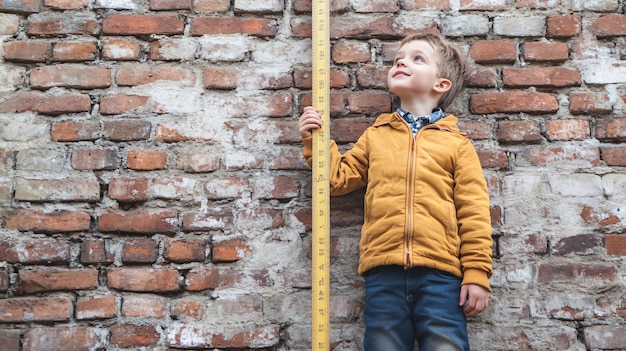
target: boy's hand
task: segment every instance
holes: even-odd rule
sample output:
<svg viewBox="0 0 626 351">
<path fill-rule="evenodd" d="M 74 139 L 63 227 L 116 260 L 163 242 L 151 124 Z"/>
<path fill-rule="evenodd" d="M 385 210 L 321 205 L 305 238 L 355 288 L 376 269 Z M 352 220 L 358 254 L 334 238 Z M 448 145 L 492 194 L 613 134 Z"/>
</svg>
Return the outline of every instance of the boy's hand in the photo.
<svg viewBox="0 0 626 351">
<path fill-rule="evenodd" d="M 322 118 L 315 108 L 311 106 L 304 107 L 304 111 L 299 120 L 299 131 L 302 138 L 308 137 L 312 135 L 311 129 L 316 129 L 321 127 L 323 123 Z"/>
<path fill-rule="evenodd" d="M 471 317 L 476 315 L 480 313 L 488 307 L 489 291 L 481 286 L 473 284 L 469 284 L 461 286 L 460 299 L 459 306 L 463 306 L 464 313 L 467 317 Z"/>
</svg>

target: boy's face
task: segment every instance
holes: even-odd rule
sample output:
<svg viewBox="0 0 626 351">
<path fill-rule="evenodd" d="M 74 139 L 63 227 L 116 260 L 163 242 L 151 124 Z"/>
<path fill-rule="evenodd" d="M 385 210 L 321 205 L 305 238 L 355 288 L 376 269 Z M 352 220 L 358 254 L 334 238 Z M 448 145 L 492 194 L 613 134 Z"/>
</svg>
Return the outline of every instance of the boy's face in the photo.
<svg viewBox="0 0 626 351">
<path fill-rule="evenodd" d="M 403 45 L 396 54 L 393 67 L 389 70 L 387 78 L 387 85 L 391 92 L 401 98 L 418 98 L 429 96 L 434 93 L 439 82 L 437 62 L 438 56 L 434 49 L 428 42 L 420 40 L 414 40 Z"/>
</svg>

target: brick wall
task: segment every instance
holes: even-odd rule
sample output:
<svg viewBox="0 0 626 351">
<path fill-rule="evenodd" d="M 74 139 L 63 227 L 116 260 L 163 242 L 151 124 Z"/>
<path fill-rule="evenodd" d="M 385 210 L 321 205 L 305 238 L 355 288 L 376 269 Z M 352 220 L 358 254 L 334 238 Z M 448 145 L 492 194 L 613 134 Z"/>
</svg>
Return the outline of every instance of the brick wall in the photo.
<svg viewBox="0 0 626 351">
<path fill-rule="evenodd" d="M 302 107 L 311 103 L 311 1 L 297 0 L 3 0 L 0 9 L 0 351 L 64 350 L 217 349 L 310 350 L 310 174 L 300 155 L 301 146 L 296 121 Z M 376 116 L 398 105 L 385 88 L 385 73 L 402 36 L 433 25 L 467 52 L 477 67 L 467 90 L 451 108 L 478 149 L 491 191 L 495 271 L 490 309 L 468 322 L 474 350 L 626 350 L 626 54 L 624 0 L 336 0 L 332 2 L 332 137 L 347 147 Z M 363 285 L 356 272 L 363 192 L 332 199 L 332 343 L 334 351 L 361 350 Z"/>
</svg>

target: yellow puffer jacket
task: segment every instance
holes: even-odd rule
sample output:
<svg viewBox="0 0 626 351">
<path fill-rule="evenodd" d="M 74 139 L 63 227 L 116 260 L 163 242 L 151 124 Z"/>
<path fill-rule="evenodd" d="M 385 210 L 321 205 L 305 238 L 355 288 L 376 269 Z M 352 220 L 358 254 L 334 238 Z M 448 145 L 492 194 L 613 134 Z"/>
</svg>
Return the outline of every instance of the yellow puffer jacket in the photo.
<svg viewBox="0 0 626 351">
<path fill-rule="evenodd" d="M 350 150 L 342 155 L 333 140 L 330 146 L 330 183 L 331 195 L 342 195 L 366 186 L 364 223 L 362 227 L 360 247 L 359 275 L 376 266 L 387 265 L 401 265 L 405 267 L 426 266 L 448 272 L 463 278 L 463 284 L 477 284 L 490 290 L 488 279 L 492 273 L 492 243 L 488 191 L 478 156 L 472 144 L 457 128 L 457 118 L 451 115 L 423 128 L 414 137 L 408 124 L 396 113 L 380 115 L 372 126 L 368 128 Z M 312 163 L 312 137 L 303 138 L 304 147 L 303 154 L 310 167 Z"/>
</svg>

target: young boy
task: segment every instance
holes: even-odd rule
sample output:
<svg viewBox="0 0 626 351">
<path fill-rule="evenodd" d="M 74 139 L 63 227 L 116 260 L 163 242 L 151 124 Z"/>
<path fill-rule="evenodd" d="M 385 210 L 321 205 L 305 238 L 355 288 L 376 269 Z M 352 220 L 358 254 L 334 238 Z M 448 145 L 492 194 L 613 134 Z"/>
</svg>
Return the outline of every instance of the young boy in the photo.
<svg viewBox="0 0 626 351">
<path fill-rule="evenodd" d="M 412 351 L 416 340 L 421 351 L 470 350 L 465 318 L 480 313 L 487 307 L 490 288 L 488 280 L 492 273 L 492 245 L 488 191 L 477 154 L 471 143 L 457 128 L 457 117 L 442 113 L 463 87 L 469 75 L 469 65 L 459 50 L 437 34 L 416 34 L 404 39 L 388 74 L 387 85 L 391 92 L 400 98 L 401 107 L 394 113 L 380 115 L 351 148 L 342 155 L 333 140 L 330 146 L 330 187 L 332 195 L 341 195 L 366 186 L 364 219 L 360 242 L 359 274 L 364 277 L 366 298 L 364 312 L 365 330 L 364 347 L 366 351 Z M 306 107 L 298 122 L 304 146 L 303 154 L 310 166 L 312 162 L 312 130 L 320 127 L 323 121 L 314 107 Z"/>
</svg>

